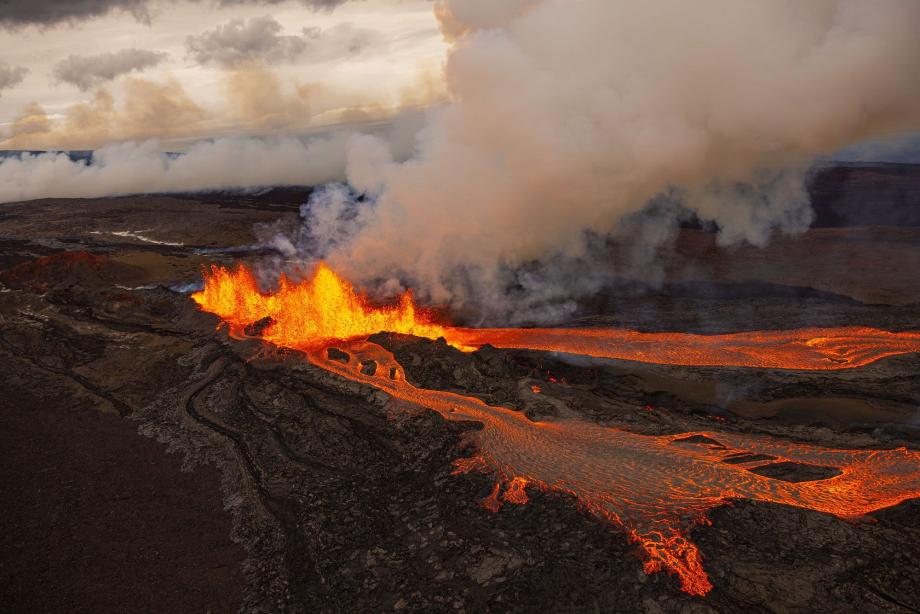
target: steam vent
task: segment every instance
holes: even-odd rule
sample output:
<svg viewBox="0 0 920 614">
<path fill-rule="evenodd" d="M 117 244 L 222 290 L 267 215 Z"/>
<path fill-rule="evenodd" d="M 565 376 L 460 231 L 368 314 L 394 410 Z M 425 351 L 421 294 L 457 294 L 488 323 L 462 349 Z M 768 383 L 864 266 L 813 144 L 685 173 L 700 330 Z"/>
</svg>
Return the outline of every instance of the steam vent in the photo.
<svg viewBox="0 0 920 614">
<path fill-rule="evenodd" d="M 0 4 L 0 374 L 0 611 L 14 613 L 132 612 L 349 613 L 361 612 L 734 614 L 920 612 L 920 36 L 920 3 L 909 0 L 784 3 L 587 0 L 236 0 L 46 0 Z"/>
</svg>

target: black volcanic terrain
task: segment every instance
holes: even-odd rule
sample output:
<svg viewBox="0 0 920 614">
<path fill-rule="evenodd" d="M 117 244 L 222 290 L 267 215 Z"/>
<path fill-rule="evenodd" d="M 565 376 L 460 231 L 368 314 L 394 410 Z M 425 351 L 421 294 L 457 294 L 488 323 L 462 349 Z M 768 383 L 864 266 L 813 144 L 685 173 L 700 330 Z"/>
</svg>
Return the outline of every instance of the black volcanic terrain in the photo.
<svg viewBox="0 0 920 614">
<path fill-rule="evenodd" d="M 850 521 L 803 509 L 744 500 L 718 508 L 692 533 L 714 588 L 704 599 L 689 596 L 666 572 L 648 575 L 627 536 L 581 510 L 571 496 L 529 490 L 530 503 L 491 513 L 481 506 L 494 481 L 476 472 L 453 476 L 455 459 L 471 456 L 466 434 L 478 425 L 447 421 L 433 411 L 398 411 L 387 394 L 313 366 L 296 352 L 272 349 L 256 339 L 235 340 L 188 297 L 208 263 L 257 262 L 266 252 L 254 244 L 254 225 L 295 222 L 309 190 L 291 188 L 256 195 L 216 194 L 44 200 L 0 205 L 0 482 L 3 498 L 0 565 L 0 610 L 11 612 L 648 612 L 918 612 L 920 603 L 920 501 L 914 500 Z M 765 435 L 812 445 L 856 449 L 920 448 L 920 354 L 905 354 L 852 370 L 816 372 L 652 365 L 485 347 L 468 354 L 442 343 L 383 332 L 372 340 L 392 351 L 413 384 L 473 396 L 540 421 L 582 419 L 650 435 L 708 431 Z M 706 228 L 689 225 L 661 256 L 660 285 L 622 278 L 581 305 L 568 325 L 711 333 L 825 326 L 871 326 L 894 331 L 920 328 L 920 166 L 843 166 L 823 167 L 810 181 L 817 221 L 802 235 L 778 237 L 765 248 L 720 246 Z M 830 478 L 835 468 L 789 464 L 762 469 L 770 479 L 797 483 Z"/>
</svg>

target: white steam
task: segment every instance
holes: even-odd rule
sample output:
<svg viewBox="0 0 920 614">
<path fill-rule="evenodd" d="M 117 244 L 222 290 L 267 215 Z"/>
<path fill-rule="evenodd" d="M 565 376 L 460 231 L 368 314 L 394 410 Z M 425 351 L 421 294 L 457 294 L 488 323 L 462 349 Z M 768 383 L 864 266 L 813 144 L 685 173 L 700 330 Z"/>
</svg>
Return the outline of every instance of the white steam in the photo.
<svg viewBox="0 0 920 614">
<path fill-rule="evenodd" d="M 94 152 L 92 164 L 72 159 L 65 153 L 24 154 L 0 159 L 0 203 L 50 197 L 71 198 L 161 192 L 179 192 L 229 188 L 247 188 L 280 185 L 316 185 L 344 179 L 347 143 L 359 128 L 341 127 L 312 138 L 282 137 L 253 137 L 223 138 L 195 143 L 180 155 L 163 153 L 157 141 L 129 142 L 107 146 Z M 407 111 L 394 118 L 387 127 L 366 126 L 403 157 L 410 154 L 421 119 L 420 113 Z"/>
<path fill-rule="evenodd" d="M 599 287 L 622 262 L 610 254 L 622 254 L 639 267 L 655 258 L 655 249 L 674 235 L 675 222 L 692 212 L 719 225 L 721 241 L 764 244 L 773 232 L 807 228 L 811 216 L 802 183 L 811 160 L 857 141 L 920 128 L 920 3 L 915 0 L 657 0 L 651 3 L 610 0 L 438 0 L 435 10 L 447 38 L 454 42 L 445 70 L 451 103 L 432 112 L 412 158 L 382 139 L 367 136 L 335 137 L 305 144 L 296 139 L 219 141 L 198 146 L 177 159 L 155 154 L 148 148 L 123 146 L 101 151 L 98 165 L 86 166 L 52 155 L 0 163 L 0 200 L 328 181 L 342 176 L 345 158 L 350 189 L 339 186 L 320 191 L 304 210 L 305 228 L 265 238 L 291 259 L 325 257 L 355 281 L 391 289 L 405 282 L 429 300 L 519 319 L 562 316 L 571 305 L 564 300 Z M 609 237 L 628 247 L 610 251 Z"/>
<path fill-rule="evenodd" d="M 406 162 L 393 162 L 384 143 L 366 136 L 351 140 L 347 176 L 357 191 L 372 195 L 375 205 L 361 207 L 358 228 L 349 222 L 350 241 L 343 241 L 326 256 L 350 276 L 366 283 L 401 278 L 439 302 L 488 304 L 493 298 L 512 310 L 502 286 L 526 287 L 520 272 L 535 262 L 592 262 L 586 238 L 622 233 L 626 219 L 656 242 L 669 237 L 676 217 L 689 209 L 720 226 L 722 240 L 763 244 L 774 230 L 794 231 L 806 228 L 811 216 L 802 187 L 805 169 L 814 157 L 858 140 L 920 126 L 920 4 L 914 0 L 766 0 L 755 2 L 728 0 L 629 2 L 610 0 L 537 0 L 500 3 L 481 0 L 444 0 L 437 9 L 447 35 L 458 39 L 445 68 L 452 104 L 434 114 L 422 136 L 418 155 Z M 566 293 L 597 271 L 568 265 L 554 268 Z M 635 224 L 655 197 L 671 202 L 663 215 Z M 539 282 L 534 292 L 551 299 L 560 286 Z"/>
</svg>

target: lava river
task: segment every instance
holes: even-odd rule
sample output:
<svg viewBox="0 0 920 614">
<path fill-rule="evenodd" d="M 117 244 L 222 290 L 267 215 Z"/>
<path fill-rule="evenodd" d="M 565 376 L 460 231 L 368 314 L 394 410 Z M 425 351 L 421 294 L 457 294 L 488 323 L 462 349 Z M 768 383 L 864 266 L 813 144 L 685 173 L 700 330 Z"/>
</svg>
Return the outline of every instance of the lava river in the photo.
<svg viewBox="0 0 920 614">
<path fill-rule="evenodd" d="M 379 389 L 402 402 L 432 409 L 448 420 L 474 420 L 484 425 L 474 436 L 478 455 L 457 461 L 457 471 L 480 470 L 495 474 L 495 489 L 483 504 L 496 512 L 503 503 L 526 504 L 528 487 L 572 494 L 587 511 L 623 529 L 644 553 L 646 573 L 665 570 L 678 576 L 683 591 L 704 596 L 711 588 L 698 548 L 687 538 L 692 525 L 706 521 L 708 511 L 732 499 L 767 501 L 853 518 L 920 496 L 920 452 L 905 450 L 838 450 L 794 443 L 770 437 L 725 432 L 648 436 L 583 421 L 532 422 L 520 412 L 487 405 L 476 399 L 442 391 L 419 389 L 407 382 L 403 371 L 389 352 L 364 339 L 380 329 L 443 338 L 462 348 L 488 343 L 498 346 L 562 351 L 669 364 L 818 369 L 852 368 L 895 354 L 920 351 L 920 335 L 855 328 L 717 335 L 653 334 L 611 330 L 496 329 L 479 331 L 438 326 L 418 312 L 407 294 L 396 308 L 375 308 L 329 270 L 321 267 L 312 278 L 295 285 L 284 280 L 276 294 L 260 294 L 249 271 L 214 269 L 194 301 L 236 328 L 266 318 L 261 336 L 274 344 L 304 351 L 312 363 L 338 375 Z M 837 468 L 837 476 L 796 484 L 760 475 L 749 469 L 780 462 L 790 462 Z M 347 364 L 329 359 L 326 349 L 333 340 L 350 355 Z M 374 375 L 363 374 L 360 363 L 371 360 L 378 364 Z"/>
</svg>

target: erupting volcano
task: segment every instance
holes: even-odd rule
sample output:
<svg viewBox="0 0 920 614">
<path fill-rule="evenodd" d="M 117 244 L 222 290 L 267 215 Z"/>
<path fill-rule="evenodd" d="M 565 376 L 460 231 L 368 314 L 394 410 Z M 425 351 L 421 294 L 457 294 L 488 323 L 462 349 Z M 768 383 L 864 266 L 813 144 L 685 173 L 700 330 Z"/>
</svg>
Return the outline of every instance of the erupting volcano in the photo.
<svg viewBox="0 0 920 614">
<path fill-rule="evenodd" d="M 417 307 L 409 291 L 400 296 L 396 307 L 376 307 L 327 266 L 321 263 L 310 277 L 296 283 L 282 275 L 276 292 L 262 293 L 252 273 L 242 264 L 235 271 L 213 266 L 205 276 L 205 289 L 191 296 L 204 310 L 216 314 L 238 331 L 253 323 L 267 318 L 271 319 L 261 335 L 265 340 L 283 347 L 306 350 L 335 341 L 358 339 L 384 330 L 433 339 L 442 338 L 459 349 L 473 349 L 487 344 L 500 348 L 531 349 L 668 365 L 741 367 L 810 370 L 833 370 L 860 367 L 886 357 L 920 351 L 920 332 L 891 332 L 861 327 L 821 328 L 781 331 L 757 331 L 720 335 L 700 335 L 681 333 L 649 333 L 619 329 L 579 328 L 544 329 L 536 328 L 472 329 L 434 324 L 431 313 Z"/>
<path fill-rule="evenodd" d="M 262 333 L 264 339 L 280 346 L 296 348 L 314 347 L 334 340 L 343 340 L 366 336 L 382 331 L 389 331 L 436 339 L 447 334 L 447 329 L 433 323 L 429 314 L 417 308 L 410 292 L 403 293 L 396 307 L 374 307 L 350 285 L 324 264 L 320 264 L 310 278 L 295 284 L 282 274 L 277 292 L 267 294 L 260 292 L 255 277 L 243 264 L 234 271 L 219 267 L 212 267 L 210 273 L 205 275 L 205 288 L 191 297 L 205 310 L 212 312 L 237 329 L 268 317 L 271 321 Z"/>
<path fill-rule="evenodd" d="M 375 387 L 403 402 L 432 409 L 448 420 L 473 420 L 485 425 L 474 437 L 478 452 L 473 458 L 457 460 L 457 472 L 478 469 L 494 473 L 497 482 L 483 506 L 496 512 L 503 502 L 525 504 L 527 486 L 572 494 L 587 511 L 625 530 L 645 555 L 645 572 L 667 571 L 678 576 L 682 590 L 693 595 L 706 595 L 712 587 L 698 550 L 687 535 L 692 525 L 705 521 L 708 511 L 733 499 L 768 501 L 853 518 L 920 496 L 920 453 L 906 449 L 859 451 L 829 449 L 770 438 L 729 433 L 687 433 L 677 436 L 649 436 L 578 420 L 534 423 L 519 412 L 453 393 L 421 389 L 409 383 L 393 355 L 365 338 L 383 330 L 431 338 L 443 337 L 457 347 L 494 346 L 568 352 L 636 361 L 680 365 L 710 365 L 815 370 L 855 368 L 892 355 L 920 351 L 920 333 L 890 333 L 870 328 L 814 329 L 705 336 L 674 333 L 644 333 L 611 329 L 468 329 L 438 325 L 404 293 L 396 307 L 376 307 L 327 267 L 320 264 L 313 276 L 297 284 L 283 277 L 276 292 L 261 293 L 252 274 L 242 265 L 235 272 L 215 267 L 205 277 L 205 288 L 192 296 L 202 309 L 216 314 L 236 329 L 270 317 L 260 336 L 272 344 L 304 351 L 312 363 L 343 377 Z M 788 463 L 835 469 L 836 476 L 794 484 L 759 474 L 760 469 Z M 333 344 L 345 349 L 332 358 L 325 350 Z"/>
<path fill-rule="evenodd" d="M 0 605 L 8 612 L 270 612 L 280 614 L 479 612 L 920 612 L 920 175 L 920 0 L 703 1 L 531 0 L 0 0 L 0 224 Z"/>
</svg>

